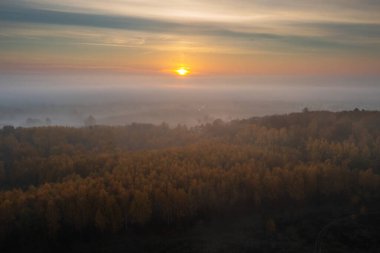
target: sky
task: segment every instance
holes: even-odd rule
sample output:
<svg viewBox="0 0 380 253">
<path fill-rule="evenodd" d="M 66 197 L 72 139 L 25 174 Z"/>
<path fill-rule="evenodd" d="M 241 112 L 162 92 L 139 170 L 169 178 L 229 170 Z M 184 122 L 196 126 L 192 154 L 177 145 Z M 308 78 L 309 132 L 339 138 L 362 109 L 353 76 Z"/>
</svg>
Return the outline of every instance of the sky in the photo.
<svg viewBox="0 0 380 253">
<path fill-rule="evenodd" d="M 72 72 L 81 71 L 114 72 L 148 75 L 174 75 L 176 69 L 182 66 L 190 70 L 191 75 L 209 76 L 236 75 L 380 75 L 380 0 L 194 0 L 190 1 L 180 0 L 28 0 L 0 0 L 0 72 L 26 72 L 30 71 L 55 72 Z"/>
</svg>

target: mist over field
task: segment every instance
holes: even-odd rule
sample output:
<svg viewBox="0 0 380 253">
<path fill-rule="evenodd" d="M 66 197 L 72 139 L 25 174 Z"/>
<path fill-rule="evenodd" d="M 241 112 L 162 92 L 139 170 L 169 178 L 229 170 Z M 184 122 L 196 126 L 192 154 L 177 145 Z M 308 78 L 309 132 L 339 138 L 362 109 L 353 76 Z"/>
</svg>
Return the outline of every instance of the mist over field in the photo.
<svg viewBox="0 0 380 253">
<path fill-rule="evenodd" d="M 218 118 L 226 121 L 256 116 L 287 113 L 299 111 L 306 107 L 313 110 L 329 110 L 333 111 L 350 110 L 356 108 L 368 110 L 380 110 L 380 86 L 378 77 L 358 76 L 352 77 L 268 76 L 210 77 L 202 76 L 186 78 L 163 76 L 152 76 L 113 74 L 81 73 L 67 75 L 63 74 L 48 74 L 41 75 L 37 73 L 11 74 L 7 73 L 0 76 L 0 126 L 9 125 L 28 127 L 46 125 L 83 126 L 86 119 L 91 115 L 96 119 L 96 124 L 107 125 L 123 125 L 135 122 L 159 124 L 165 122 L 172 126 L 183 124 L 190 126 L 211 122 Z"/>
</svg>

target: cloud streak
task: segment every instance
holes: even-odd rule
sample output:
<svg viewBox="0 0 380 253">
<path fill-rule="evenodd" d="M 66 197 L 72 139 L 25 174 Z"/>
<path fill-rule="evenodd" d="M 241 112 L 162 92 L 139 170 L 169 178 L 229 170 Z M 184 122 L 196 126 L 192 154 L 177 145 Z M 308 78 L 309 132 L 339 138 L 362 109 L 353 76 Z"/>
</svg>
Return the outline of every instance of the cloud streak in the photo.
<svg viewBox="0 0 380 253">
<path fill-rule="evenodd" d="M 20 8 L 9 8 L 0 10 L 0 20 L 8 22 L 35 23 L 60 25 L 81 26 L 127 30 L 157 33 L 192 36 L 196 35 L 201 36 L 211 36 L 224 37 L 249 41 L 264 40 L 317 49 L 322 48 L 331 48 L 335 49 L 342 48 L 357 48 L 361 46 L 360 44 L 353 45 L 345 40 L 346 37 L 353 37 L 364 36 L 377 39 L 375 42 L 379 42 L 380 34 L 380 24 L 330 23 L 288 23 L 287 27 L 299 27 L 299 30 L 311 29 L 328 32 L 331 34 L 339 34 L 341 41 L 332 40 L 327 37 L 323 38 L 317 33 L 312 36 L 305 36 L 294 34 L 280 34 L 260 32 L 255 32 L 255 30 L 265 30 L 258 26 L 249 31 L 239 31 L 239 26 L 231 29 L 223 28 L 223 24 L 219 24 L 203 22 L 178 22 L 127 16 L 122 16 L 66 12 L 47 10 Z"/>
<path fill-rule="evenodd" d="M 380 53 L 380 18 L 376 14 L 380 8 L 378 1 L 370 0 L 322 0 L 315 3 L 297 0 L 285 0 L 249 1 L 245 0 L 229 1 L 192 1 L 192 5 L 183 1 L 170 0 L 160 4 L 151 0 L 129 1 L 116 0 L 112 1 L 94 0 L 89 6 L 88 1 L 55 1 L 37 0 L 27 1 L 21 0 L 17 2 L 5 0 L 0 5 L 0 24 L 3 28 L 0 32 L 0 54 L 8 60 L 13 56 L 8 52 L 17 51 L 23 46 L 26 56 L 29 48 L 54 56 L 60 57 L 60 50 L 67 51 L 73 45 L 79 45 L 77 52 L 85 57 L 97 59 L 102 56 L 84 47 L 113 47 L 140 48 L 136 52 L 130 50 L 124 52 L 135 56 L 134 60 L 139 61 L 137 52 L 145 55 L 153 52 L 174 51 L 201 54 L 207 53 L 228 54 L 260 54 L 277 55 L 282 59 L 284 55 L 317 55 L 324 54 L 328 57 L 337 55 L 354 58 L 358 56 L 372 58 L 378 57 Z M 50 51 L 43 48 L 50 45 Z M 29 32 L 27 27 L 33 27 Z M 141 62 L 146 58 L 140 57 Z"/>
</svg>

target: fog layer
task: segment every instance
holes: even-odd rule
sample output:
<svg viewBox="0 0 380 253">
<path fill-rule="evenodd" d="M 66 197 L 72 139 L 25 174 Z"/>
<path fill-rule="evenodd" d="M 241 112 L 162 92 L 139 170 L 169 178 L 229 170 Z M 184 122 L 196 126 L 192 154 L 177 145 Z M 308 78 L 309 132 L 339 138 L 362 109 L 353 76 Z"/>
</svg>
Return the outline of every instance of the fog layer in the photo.
<svg viewBox="0 0 380 253">
<path fill-rule="evenodd" d="M 43 75 L 34 73 L 26 74 L 2 73 L 0 77 L 0 127 L 5 125 L 24 126 L 55 125 L 82 126 L 86 124 L 119 125 L 129 124 L 134 122 L 159 124 L 165 122 L 173 126 L 179 124 L 193 125 L 211 122 L 218 118 L 228 120 L 250 117 L 299 111 L 306 107 L 312 110 L 350 110 L 356 108 L 370 110 L 380 110 L 380 90 L 379 77 L 310 77 L 299 76 L 217 77 L 192 77 L 180 78 L 164 76 L 135 76 L 86 73 L 87 74 L 55 74 Z M 95 121 L 88 122 L 90 115 Z"/>
</svg>

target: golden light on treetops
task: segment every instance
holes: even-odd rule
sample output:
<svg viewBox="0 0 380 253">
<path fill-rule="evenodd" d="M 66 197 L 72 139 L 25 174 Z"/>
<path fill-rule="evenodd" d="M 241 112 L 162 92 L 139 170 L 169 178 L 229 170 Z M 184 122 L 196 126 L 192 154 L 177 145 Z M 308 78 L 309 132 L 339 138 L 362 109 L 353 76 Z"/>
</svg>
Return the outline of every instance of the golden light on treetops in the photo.
<svg viewBox="0 0 380 253">
<path fill-rule="evenodd" d="M 183 76 L 185 76 L 189 74 L 190 73 L 189 68 L 181 66 L 182 67 L 177 68 L 175 71 L 178 75 Z"/>
</svg>

